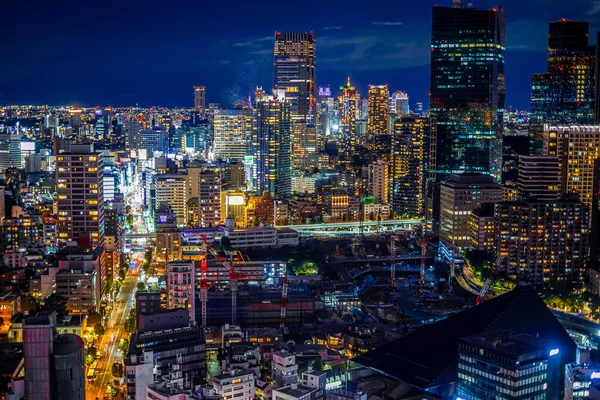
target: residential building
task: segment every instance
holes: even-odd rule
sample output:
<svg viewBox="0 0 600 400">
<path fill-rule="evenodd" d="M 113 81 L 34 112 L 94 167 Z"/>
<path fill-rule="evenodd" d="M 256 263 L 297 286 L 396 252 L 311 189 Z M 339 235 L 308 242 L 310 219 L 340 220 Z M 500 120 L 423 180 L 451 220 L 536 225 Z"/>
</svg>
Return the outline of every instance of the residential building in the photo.
<svg viewBox="0 0 600 400">
<path fill-rule="evenodd" d="M 561 170 L 558 156 L 544 156 L 534 155 L 528 156 L 520 155 L 518 163 L 518 181 L 517 185 L 520 199 L 533 198 L 543 200 L 554 200 L 560 198 L 561 184 Z"/>
<path fill-rule="evenodd" d="M 206 86 L 194 86 L 194 109 L 199 115 L 200 119 L 206 119 Z"/>
<path fill-rule="evenodd" d="M 200 226 L 205 227 L 217 226 L 221 221 L 221 179 L 219 174 L 211 170 L 207 170 L 199 173 L 198 190 L 198 200 L 199 218 Z"/>
<path fill-rule="evenodd" d="M 340 92 L 337 101 L 337 105 L 340 116 L 339 121 L 339 139 L 338 141 L 340 150 L 342 154 L 351 155 L 359 141 L 357 133 L 356 118 L 357 120 L 357 91 L 355 87 L 351 85 L 349 76 L 346 86 L 340 86 Z"/>
<path fill-rule="evenodd" d="M 377 135 L 384 135 L 388 134 L 388 121 L 389 117 L 388 110 L 389 95 L 388 84 L 384 85 L 369 85 L 368 94 L 368 116 L 367 131 L 370 136 Z"/>
<path fill-rule="evenodd" d="M 274 400 L 322 400 L 326 398 L 326 373 L 319 371 L 310 371 L 303 373 L 301 384 L 293 384 L 283 387 L 273 389 L 272 398 Z"/>
<path fill-rule="evenodd" d="M 505 100 L 504 65 L 506 23 L 505 12 L 501 7 L 488 10 L 464 6 L 457 0 L 452 7 L 433 6 L 432 23 L 430 86 L 430 116 L 437 118 L 436 170 L 442 180 L 446 174 L 469 172 L 491 174 L 499 181 L 502 161 L 501 150 L 502 116 Z"/>
<path fill-rule="evenodd" d="M 213 386 L 216 392 L 220 394 L 223 399 L 232 400 L 230 399 L 249 400 L 254 400 L 254 376 L 252 371 L 248 370 L 233 370 L 228 374 L 213 376 Z"/>
<path fill-rule="evenodd" d="M 273 353 L 273 357 L 271 363 L 271 378 L 275 388 L 282 387 L 297 383 L 298 379 L 298 366 L 296 363 L 296 355 L 283 350 Z"/>
<path fill-rule="evenodd" d="M 485 203 L 471 212 L 471 218 L 469 222 L 471 233 L 471 246 L 477 250 L 484 251 L 490 251 L 494 249 L 495 239 L 494 232 L 495 234 L 494 204 L 489 203 Z"/>
<path fill-rule="evenodd" d="M 195 268 L 193 262 L 171 262 L 167 264 L 166 276 L 167 284 L 167 305 L 169 309 L 182 308 L 189 311 L 190 321 L 195 321 Z"/>
<path fill-rule="evenodd" d="M 376 203 L 384 204 L 388 204 L 389 186 L 389 165 L 380 159 L 375 162 L 368 165 L 369 196 L 372 196 Z"/>
<path fill-rule="evenodd" d="M 176 175 L 155 175 L 155 185 L 156 211 L 162 206 L 169 206 L 177 218 L 177 225 L 185 225 L 187 218 L 187 204 L 186 195 L 187 197 L 186 179 L 184 176 Z"/>
<path fill-rule="evenodd" d="M 105 286 L 106 276 L 102 276 L 102 271 L 106 271 L 105 262 L 105 252 L 103 248 L 99 247 L 92 251 L 76 247 L 68 246 L 57 253 L 58 263 L 58 270 L 54 276 L 56 293 L 67 299 L 66 307 L 69 314 L 86 314 L 92 311 L 98 311 L 100 306 L 100 302 Z"/>
</svg>

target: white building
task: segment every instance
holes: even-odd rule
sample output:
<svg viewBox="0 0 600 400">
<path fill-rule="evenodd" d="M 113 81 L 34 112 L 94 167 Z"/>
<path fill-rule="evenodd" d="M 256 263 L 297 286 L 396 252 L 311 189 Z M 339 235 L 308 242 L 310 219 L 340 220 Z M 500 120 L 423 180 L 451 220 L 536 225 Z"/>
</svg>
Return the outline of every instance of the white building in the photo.
<svg viewBox="0 0 600 400">
<path fill-rule="evenodd" d="M 183 261 L 173 262 L 167 264 L 167 303 L 169 309 L 181 308 L 189 310 L 190 320 L 195 320 L 195 271 L 193 262 Z"/>
<path fill-rule="evenodd" d="M 389 187 L 389 165 L 381 160 L 378 160 L 368 166 L 369 195 L 374 197 L 375 202 L 386 204 L 388 203 Z"/>
<path fill-rule="evenodd" d="M 186 179 L 184 176 L 162 175 L 156 175 L 155 181 L 156 211 L 163 204 L 170 205 L 177 218 L 177 225 L 185 225 L 187 218 L 186 187 Z"/>
<path fill-rule="evenodd" d="M 216 392 L 220 394 L 223 399 L 229 400 L 233 399 L 238 400 L 254 400 L 254 376 L 252 371 L 246 370 L 233 370 L 228 374 L 213 376 L 213 386 Z"/>
<path fill-rule="evenodd" d="M 326 373 L 318 371 L 309 371 L 302 374 L 302 383 L 298 384 L 294 383 L 281 388 L 273 389 L 272 398 L 274 400 L 322 400 L 326 398 Z"/>
<path fill-rule="evenodd" d="M 130 355 L 125 361 L 125 377 L 128 384 L 128 389 L 126 399 L 129 400 L 146 400 L 146 388 L 154 382 L 154 378 L 153 367 L 154 369 L 153 355 L 152 351 L 143 352 L 143 357 L 139 357 L 134 354 Z M 135 390 L 132 394 L 129 388 L 132 383 L 135 385 Z"/>
<path fill-rule="evenodd" d="M 286 351 L 278 351 L 273 354 L 273 358 L 271 363 L 272 367 L 271 375 L 274 387 L 277 388 L 286 386 L 297 383 L 298 379 L 298 366 L 296 363 L 295 355 Z"/>
</svg>

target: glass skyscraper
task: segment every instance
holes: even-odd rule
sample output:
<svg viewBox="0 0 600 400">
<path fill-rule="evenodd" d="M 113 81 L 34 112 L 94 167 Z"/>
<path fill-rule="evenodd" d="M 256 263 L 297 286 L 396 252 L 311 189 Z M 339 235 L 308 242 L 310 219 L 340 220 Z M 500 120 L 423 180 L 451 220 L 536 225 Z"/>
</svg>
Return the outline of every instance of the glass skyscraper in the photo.
<svg viewBox="0 0 600 400">
<path fill-rule="evenodd" d="M 499 180 L 501 169 L 501 134 L 503 110 L 505 101 L 504 67 L 505 39 L 505 13 L 503 9 L 479 10 L 470 6 L 463 8 L 459 1 L 454 1 L 454 7 L 433 7 L 431 57 L 430 98 L 430 115 L 437 118 L 437 171 L 440 179 L 450 173 L 478 172 L 493 175 Z"/>
</svg>

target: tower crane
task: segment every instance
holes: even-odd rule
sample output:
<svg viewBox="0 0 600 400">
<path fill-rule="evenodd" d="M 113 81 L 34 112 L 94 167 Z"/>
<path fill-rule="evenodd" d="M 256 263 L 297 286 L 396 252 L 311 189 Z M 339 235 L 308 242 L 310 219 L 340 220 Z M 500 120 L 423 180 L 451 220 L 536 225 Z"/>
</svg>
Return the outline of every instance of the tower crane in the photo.
<svg viewBox="0 0 600 400">
<path fill-rule="evenodd" d="M 288 285 L 288 279 L 287 274 L 286 274 L 283 281 L 282 292 L 281 310 L 280 319 L 280 328 L 284 329 L 285 325 L 286 309 L 287 305 Z"/>
<path fill-rule="evenodd" d="M 229 282 L 232 295 L 232 324 L 236 326 L 237 306 L 237 298 L 238 280 L 247 277 L 242 273 L 239 256 L 237 256 L 233 266 L 212 247 L 207 243 L 206 236 L 203 232 L 202 238 L 203 248 L 205 247 L 223 266 L 225 266 L 229 273 Z M 205 304 L 203 304 L 203 313 L 205 308 Z"/>
</svg>

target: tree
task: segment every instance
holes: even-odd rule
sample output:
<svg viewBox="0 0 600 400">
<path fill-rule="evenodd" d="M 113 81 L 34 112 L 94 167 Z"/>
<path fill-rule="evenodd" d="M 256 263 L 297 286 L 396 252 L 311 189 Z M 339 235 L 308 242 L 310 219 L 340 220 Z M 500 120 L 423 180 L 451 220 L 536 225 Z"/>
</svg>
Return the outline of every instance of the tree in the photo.
<svg viewBox="0 0 600 400">
<path fill-rule="evenodd" d="M 258 227 L 260 225 L 260 221 L 258 217 L 256 216 L 254 216 L 252 222 L 252 227 Z"/>
<path fill-rule="evenodd" d="M 99 335 L 100 336 L 104 335 L 105 331 L 105 330 L 104 326 L 100 323 L 96 323 L 98 324 L 94 325 L 94 329 L 95 333 Z"/>
<path fill-rule="evenodd" d="M 136 322 L 135 309 L 131 309 L 129 315 L 126 319 L 124 324 L 125 328 L 128 333 L 134 333 L 136 329 Z"/>
<path fill-rule="evenodd" d="M 114 398 L 119 392 L 117 388 L 112 385 L 108 385 L 107 389 L 106 390 L 106 394 L 112 398 Z"/>
<path fill-rule="evenodd" d="M 87 365 L 91 365 L 96 359 L 96 350 L 95 348 L 90 346 L 85 351 L 85 364 Z"/>
<path fill-rule="evenodd" d="M 124 376 L 123 365 L 121 362 L 114 362 L 112 366 L 112 373 L 113 377 L 118 378 L 120 378 Z"/>
<path fill-rule="evenodd" d="M 124 357 L 127 355 L 129 347 L 129 340 L 125 338 L 122 338 L 119 342 L 119 348 L 121 351 Z"/>
<path fill-rule="evenodd" d="M 88 314 L 87 319 L 87 325 L 90 326 L 95 326 L 102 323 L 102 318 L 100 314 L 95 311 L 92 311 Z"/>
<path fill-rule="evenodd" d="M 110 294 L 113 287 L 113 279 L 109 277 L 110 278 L 107 278 L 105 285 L 105 294 Z"/>
<path fill-rule="evenodd" d="M 57 321 L 62 322 L 67 314 L 66 306 L 67 302 L 67 299 L 59 294 L 54 293 L 46 298 L 41 308 L 42 311 L 52 311 L 56 312 L 57 316 Z"/>
<path fill-rule="evenodd" d="M 322 361 L 321 358 L 322 357 L 317 357 L 314 361 L 312 367 L 314 370 L 318 371 L 322 371 L 324 366 Z"/>
<path fill-rule="evenodd" d="M 138 282 L 137 285 L 137 289 L 138 291 L 142 291 L 146 289 L 146 286 L 144 282 Z"/>
</svg>

